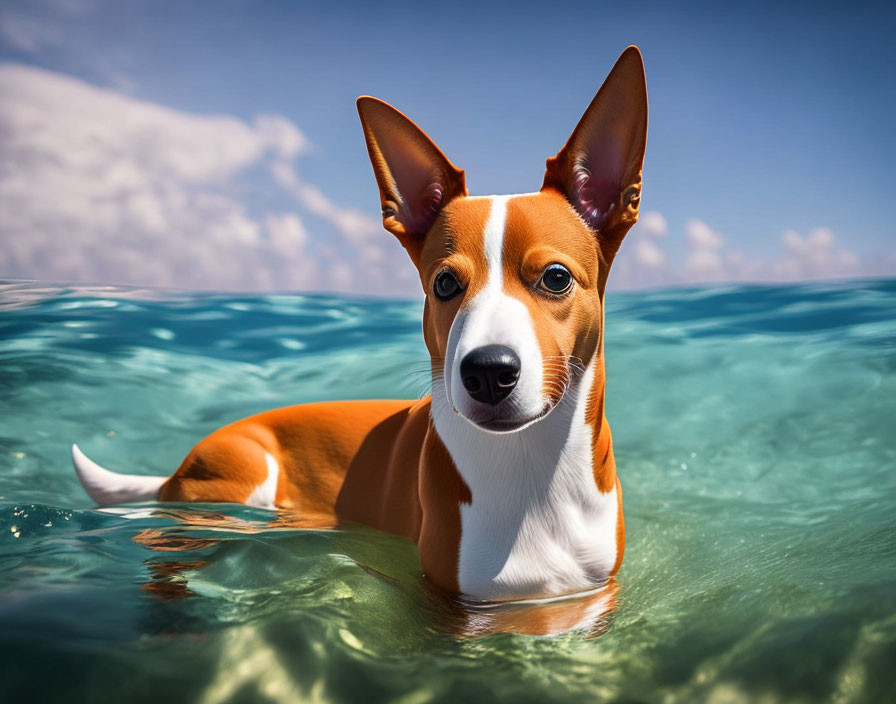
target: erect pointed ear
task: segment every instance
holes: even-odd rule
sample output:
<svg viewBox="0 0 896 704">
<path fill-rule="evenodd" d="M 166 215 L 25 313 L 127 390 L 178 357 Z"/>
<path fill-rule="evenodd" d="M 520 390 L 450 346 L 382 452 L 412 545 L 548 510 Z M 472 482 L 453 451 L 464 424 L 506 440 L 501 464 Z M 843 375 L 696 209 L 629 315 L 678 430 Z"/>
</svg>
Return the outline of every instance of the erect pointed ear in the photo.
<svg viewBox="0 0 896 704">
<path fill-rule="evenodd" d="M 363 95 L 356 101 L 371 161 L 380 193 L 384 227 L 395 235 L 410 250 L 418 249 L 442 208 L 452 199 L 466 194 L 464 171 L 454 167 L 427 135 L 403 114 L 383 101 Z"/>
<path fill-rule="evenodd" d="M 629 228 L 637 221 L 641 187 L 641 175 L 646 143 L 648 117 L 646 83 L 643 61 L 638 49 L 631 45 L 621 55 L 565 145 L 556 156 L 548 159 L 543 189 L 551 188 L 561 192 L 598 236 L 604 256 L 611 262 Z"/>
</svg>

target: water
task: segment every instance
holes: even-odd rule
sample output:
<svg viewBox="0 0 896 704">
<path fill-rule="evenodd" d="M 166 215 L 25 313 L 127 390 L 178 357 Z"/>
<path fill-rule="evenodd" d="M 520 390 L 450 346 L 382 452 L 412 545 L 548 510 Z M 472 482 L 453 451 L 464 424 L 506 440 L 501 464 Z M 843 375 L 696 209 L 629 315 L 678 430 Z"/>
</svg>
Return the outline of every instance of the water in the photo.
<svg viewBox="0 0 896 704">
<path fill-rule="evenodd" d="M 413 545 L 368 529 L 300 530 L 278 527 L 265 511 L 220 505 L 95 510 L 75 480 L 67 452 L 73 439 L 97 462 L 121 471 L 169 474 L 198 439 L 224 423 L 268 408 L 318 399 L 413 396 L 424 392 L 426 363 L 418 303 L 370 301 L 332 297 L 168 295 L 125 289 L 67 289 L 12 283 L 0 289 L 0 506 L 0 700 L 12 702 L 65 700 L 241 702 L 312 701 L 543 701 L 884 702 L 896 695 L 896 281 L 865 281 L 832 285 L 668 291 L 610 295 L 607 312 L 608 408 L 625 495 L 628 547 L 620 578 L 619 605 L 602 632 L 545 638 L 505 634 L 475 638 L 456 635 L 425 588 Z"/>
</svg>

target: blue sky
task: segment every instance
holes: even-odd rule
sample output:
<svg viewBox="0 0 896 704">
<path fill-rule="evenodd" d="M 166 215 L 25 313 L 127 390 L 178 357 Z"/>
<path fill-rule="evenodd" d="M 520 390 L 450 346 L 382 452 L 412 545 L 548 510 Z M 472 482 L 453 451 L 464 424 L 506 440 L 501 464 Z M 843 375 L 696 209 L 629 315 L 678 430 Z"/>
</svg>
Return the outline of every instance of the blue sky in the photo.
<svg viewBox="0 0 896 704">
<path fill-rule="evenodd" d="M 891 215 L 892 163 L 896 150 L 893 128 L 896 12 L 885 4 L 763 3 L 759 4 L 555 3 L 549 7 L 519 3 L 424 3 L 148 2 L 7 2 L 0 11 L 0 61 L 44 68 L 127 97 L 194 115 L 231 115 L 249 123 L 259 114 L 281 115 L 300 131 L 307 143 L 296 160 L 296 172 L 337 207 L 377 216 L 378 201 L 353 102 L 359 94 L 372 94 L 391 102 L 419 123 L 466 173 L 471 193 L 529 192 L 540 187 L 545 158 L 558 151 L 620 52 L 631 43 L 642 48 L 647 71 L 651 113 L 642 211 L 662 214 L 645 238 L 662 249 L 663 264 L 653 279 L 631 274 L 641 260 L 629 262 L 631 284 L 762 278 L 786 257 L 802 256 L 815 245 L 845 254 L 810 268 L 780 269 L 777 278 L 896 273 L 896 246 Z M 256 165 L 248 165 L 227 191 L 241 198 L 249 218 L 263 219 L 268 211 L 294 212 L 311 238 L 331 238 L 332 222 L 311 213 L 286 190 L 266 187 Z M 690 267 L 687 257 L 702 246 L 726 258 L 722 269 Z M 15 261 L 7 275 L 29 273 Z M 335 248 L 340 254 L 353 245 L 345 240 Z"/>
</svg>

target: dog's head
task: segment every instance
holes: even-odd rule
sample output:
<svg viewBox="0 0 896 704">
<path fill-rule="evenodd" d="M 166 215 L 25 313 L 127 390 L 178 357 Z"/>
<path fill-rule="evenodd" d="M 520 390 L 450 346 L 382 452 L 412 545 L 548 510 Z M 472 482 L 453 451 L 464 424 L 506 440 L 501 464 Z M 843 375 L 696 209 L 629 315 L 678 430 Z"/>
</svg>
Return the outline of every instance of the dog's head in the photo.
<svg viewBox="0 0 896 704">
<path fill-rule="evenodd" d="M 453 410 L 484 430 L 503 433 L 518 430 L 542 418 L 559 403 L 570 384 L 601 350 L 603 293 L 609 268 L 626 232 L 637 219 L 647 127 L 647 98 L 643 65 L 639 51 L 632 46 L 623 53 L 560 153 L 549 159 L 541 192 L 516 196 L 472 197 L 467 194 L 464 176 L 411 120 L 384 102 L 368 97 L 359 98 L 358 107 L 381 198 L 384 227 L 398 238 L 417 267 L 425 294 L 424 337 L 432 359 L 435 382 Z"/>
</svg>

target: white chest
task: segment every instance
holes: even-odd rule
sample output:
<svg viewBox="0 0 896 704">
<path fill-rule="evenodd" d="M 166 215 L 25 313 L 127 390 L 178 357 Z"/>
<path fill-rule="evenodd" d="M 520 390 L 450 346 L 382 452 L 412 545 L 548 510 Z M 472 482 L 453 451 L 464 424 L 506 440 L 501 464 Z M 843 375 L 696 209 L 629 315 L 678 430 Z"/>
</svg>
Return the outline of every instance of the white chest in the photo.
<svg viewBox="0 0 896 704">
<path fill-rule="evenodd" d="M 445 400 L 435 393 L 433 401 L 434 424 L 472 495 L 472 504 L 461 506 L 461 536 L 458 575 L 460 591 L 471 598 L 486 600 L 504 600 L 566 594 L 592 588 L 606 580 L 616 562 L 616 526 L 618 506 L 615 488 L 606 494 L 598 491 L 593 474 L 590 426 L 584 420 L 584 400 L 566 399 L 545 419 L 517 433 L 502 435 L 482 432 L 450 410 Z M 582 387 L 589 388 L 588 377 Z"/>
</svg>

